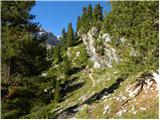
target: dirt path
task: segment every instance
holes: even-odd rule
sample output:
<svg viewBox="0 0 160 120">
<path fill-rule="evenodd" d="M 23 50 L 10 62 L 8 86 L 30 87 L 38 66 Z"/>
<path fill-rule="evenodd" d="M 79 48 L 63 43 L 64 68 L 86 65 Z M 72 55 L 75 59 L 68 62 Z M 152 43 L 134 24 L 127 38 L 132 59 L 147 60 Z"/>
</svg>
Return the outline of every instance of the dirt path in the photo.
<svg viewBox="0 0 160 120">
<path fill-rule="evenodd" d="M 95 87 L 95 81 L 93 77 L 92 76 L 92 72 L 91 74 L 90 72 L 89 77 L 92 81 L 93 85 L 92 83 L 92 88 Z"/>
<path fill-rule="evenodd" d="M 87 75 L 88 75 L 92 82 L 92 88 L 95 87 L 95 81 L 93 77 L 92 76 L 92 69 L 87 69 L 89 68 L 85 69 L 86 76 Z"/>
</svg>

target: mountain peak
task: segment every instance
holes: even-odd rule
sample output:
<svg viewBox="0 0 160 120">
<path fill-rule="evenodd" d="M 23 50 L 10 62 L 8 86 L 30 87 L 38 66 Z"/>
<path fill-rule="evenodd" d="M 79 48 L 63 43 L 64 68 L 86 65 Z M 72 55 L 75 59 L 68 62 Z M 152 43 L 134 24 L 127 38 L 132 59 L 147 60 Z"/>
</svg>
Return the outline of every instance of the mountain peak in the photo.
<svg viewBox="0 0 160 120">
<path fill-rule="evenodd" d="M 53 32 L 48 31 L 44 30 L 46 29 L 40 28 L 40 31 L 36 34 L 38 38 L 44 36 L 48 37 L 47 38 L 46 42 L 47 44 L 47 45 L 51 46 L 55 46 L 60 42 L 59 38 L 52 33 Z"/>
</svg>

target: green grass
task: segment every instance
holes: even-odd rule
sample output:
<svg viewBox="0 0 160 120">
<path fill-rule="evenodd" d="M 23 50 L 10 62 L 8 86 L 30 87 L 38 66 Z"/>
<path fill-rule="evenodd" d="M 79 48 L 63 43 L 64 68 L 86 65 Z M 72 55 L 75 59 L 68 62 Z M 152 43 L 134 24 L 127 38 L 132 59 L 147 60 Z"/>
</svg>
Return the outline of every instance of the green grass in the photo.
<svg viewBox="0 0 160 120">
<path fill-rule="evenodd" d="M 88 60 L 88 56 L 84 45 L 82 44 L 77 45 L 79 46 L 70 47 L 67 52 L 68 54 L 69 52 L 69 56 L 68 56 L 70 61 L 72 61 L 72 63 L 73 67 L 77 67 L 86 66 L 87 65 L 89 61 Z M 76 56 L 76 55 L 79 51 L 79 56 Z"/>
<path fill-rule="evenodd" d="M 83 86 L 75 91 L 71 93 L 70 94 L 69 98 L 65 101 L 61 103 L 62 108 L 63 107 L 67 106 L 72 103 L 78 103 L 82 100 L 78 100 L 82 95 L 86 95 L 86 94 L 90 88 L 90 85 L 92 85 L 91 81 L 89 80 L 88 76 L 84 75 L 86 74 L 82 72 L 84 71 L 82 71 L 78 73 L 74 76 L 79 78 L 78 79 L 76 82 L 76 83 L 86 81 L 84 85 L 85 86 Z"/>
<path fill-rule="evenodd" d="M 137 76 L 142 73 L 136 73 L 136 74 L 129 76 L 126 80 L 122 82 L 119 88 L 112 94 L 104 100 L 95 101 L 93 104 L 89 105 L 87 109 L 92 110 L 88 113 L 86 109 L 84 109 L 77 113 L 77 118 L 82 118 L 80 119 L 88 118 L 90 119 L 95 118 L 93 119 L 114 118 L 120 119 L 122 118 L 131 119 L 135 118 L 133 119 L 158 119 L 158 106 L 159 104 L 158 99 L 153 98 L 152 100 L 151 98 L 151 103 L 143 103 L 151 106 L 145 111 L 143 111 L 138 108 L 137 110 L 138 110 L 136 114 L 134 114 L 131 112 L 129 112 L 129 106 L 127 106 L 126 110 L 128 110 L 124 113 L 123 113 L 121 117 L 119 117 L 115 115 L 118 111 L 121 104 L 115 99 L 112 98 L 117 97 L 122 94 L 125 95 L 125 92 L 124 92 L 127 86 L 133 83 L 135 83 Z M 101 83 L 102 84 L 97 84 L 96 87 L 91 89 L 92 92 L 93 90 L 97 93 L 101 90 L 106 87 L 108 87 L 113 84 L 118 76 L 115 75 L 117 74 L 112 74 L 114 70 L 115 69 L 110 69 L 101 70 L 95 69 L 93 75 L 95 80 L 96 77 L 97 79 L 97 83 Z M 110 105 L 109 110 L 106 114 L 102 114 L 104 109 L 104 107 L 102 107 L 106 105 Z M 135 105 L 134 101 L 130 101 L 130 107 L 133 105 Z M 112 77 L 108 80 L 106 80 L 103 78 L 108 78 L 106 77 Z M 97 77 L 98 75 L 98 74 L 102 77 Z M 102 79 L 103 83 L 102 81 L 98 79 Z M 145 104 L 144 106 L 146 106 Z M 142 107 L 142 104 L 141 105 Z"/>
<path fill-rule="evenodd" d="M 50 118 L 48 117 L 52 114 L 50 114 L 50 110 L 54 108 L 55 106 L 55 104 L 53 103 L 51 103 L 42 107 L 38 107 L 40 108 L 35 112 L 32 112 L 28 115 L 22 117 L 21 119 L 32 119 L 30 118 L 35 119 Z"/>
<path fill-rule="evenodd" d="M 56 105 L 54 103 L 50 103 L 50 104 L 44 106 L 43 104 L 32 109 L 30 114 L 23 117 L 24 118 L 54 118 L 54 117 L 57 113 L 53 112 L 58 108 L 62 108 L 64 111 L 64 109 L 83 102 L 80 98 L 83 97 L 87 99 L 94 95 L 96 93 L 98 93 L 105 88 L 107 88 L 114 84 L 117 78 L 121 77 L 118 70 L 117 70 L 116 66 L 115 66 L 111 68 L 99 69 L 92 69 L 93 72 L 91 74 L 93 78 L 95 81 L 95 85 L 96 86 L 92 87 L 92 81 L 87 72 L 86 74 L 84 70 L 79 71 L 76 73 L 70 76 L 69 75 L 67 79 L 64 80 L 69 80 L 75 77 L 77 78 L 75 82 L 69 85 L 74 85 L 82 82 L 86 83 L 81 87 L 72 92 L 67 94 L 67 99 Z M 134 83 L 137 77 L 140 73 L 139 72 L 135 72 L 135 73 L 127 77 L 127 79 L 122 82 L 119 87 L 114 93 L 110 94 L 108 98 L 105 101 L 101 99 L 94 102 L 90 105 L 87 106 L 76 114 L 76 118 L 82 118 L 80 119 L 89 118 L 94 118 L 92 119 L 101 118 L 131 118 L 158 118 L 158 112 L 155 112 L 155 109 L 151 107 L 148 111 L 144 112 L 144 111 L 139 112 L 135 115 L 131 114 L 132 113 L 127 112 L 120 117 L 115 116 L 116 110 L 117 110 L 120 103 L 114 99 L 110 99 L 121 94 L 123 94 L 123 91 L 125 91 L 126 87 L 131 84 Z M 75 47 L 69 47 L 71 48 L 66 51 L 70 53 L 69 60 L 72 64 L 71 68 L 78 67 L 87 66 L 88 64 L 88 59 L 86 55 L 86 51 L 84 45 L 80 44 L 79 44 Z M 53 74 L 57 76 L 61 76 L 63 73 L 60 72 L 61 68 L 59 65 L 57 68 L 51 67 L 49 71 L 49 75 L 47 76 L 52 76 Z M 109 111 L 105 114 L 103 114 L 105 104 L 110 106 Z M 43 89 L 47 87 L 50 87 L 51 83 L 50 81 L 47 82 L 40 88 Z M 75 56 L 77 52 L 81 52 L 79 56 Z M 155 105 L 159 105 L 157 101 L 152 102 L 157 104 Z"/>
<path fill-rule="evenodd" d="M 86 105 L 85 108 L 82 108 L 84 109 L 79 112 L 78 113 L 76 116 L 76 118 L 80 119 L 78 118 L 82 119 L 86 119 L 89 118 L 88 109 L 88 107 Z"/>
</svg>

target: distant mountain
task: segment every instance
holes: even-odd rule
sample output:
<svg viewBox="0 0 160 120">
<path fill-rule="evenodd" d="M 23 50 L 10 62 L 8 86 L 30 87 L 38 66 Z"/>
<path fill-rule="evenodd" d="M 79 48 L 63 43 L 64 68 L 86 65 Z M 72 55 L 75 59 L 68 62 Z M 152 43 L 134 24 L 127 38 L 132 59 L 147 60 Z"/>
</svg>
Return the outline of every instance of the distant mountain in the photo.
<svg viewBox="0 0 160 120">
<path fill-rule="evenodd" d="M 44 36 L 48 37 L 47 38 L 46 43 L 47 41 L 47 47 L 51 46 L 49 47 L 54 46 L 55 46 L 61 41 L 57 38 L 58 37 L 53 34 L 53 33 L 45 31 L 45 30 L 41 28 L 40 30 L 41 31 L 36 34 L 36 35 L 38 38 Z"/>
</svg>

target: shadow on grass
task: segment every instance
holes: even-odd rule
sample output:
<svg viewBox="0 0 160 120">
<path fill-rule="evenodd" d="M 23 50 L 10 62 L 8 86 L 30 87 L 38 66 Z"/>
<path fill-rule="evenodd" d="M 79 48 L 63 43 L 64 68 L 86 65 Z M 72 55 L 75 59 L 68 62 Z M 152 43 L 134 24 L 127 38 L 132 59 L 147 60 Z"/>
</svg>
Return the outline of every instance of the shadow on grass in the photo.
<svg viewBox="0 0 160 120">
<path fill-rule="evenodd" d="M 91 104 L 97 100 L 100 100 L 103 96 L 108 95 L 114 93 L 115 90 L 119 88 L 120 84 L 120 83 L 124 81 L 122 78 L 118 78 L 115 83 L 113 83 L 110 87 L 106 88 L 105 88 L 101 91 L 98 93 L 97 93 L 89 98 L 90 99 L 85 100 L 83 103 L 74 105 L 67 108 L 55 116 L 55 118 L 62 119 L 67 119 L 72 118 L 74 117 L 76 112 L 78 112 L 78 108 L 83 105 L 86 104 Z"/>
<path fill-rule="evenodd" d="M 65 88 L 65 87 L 70 85 L 75 82 L 77 82 L 75 81 L 79 78 L 77 77 L 73 77 L 72 79 L 68 80 L 67 80 L 62 84 L 60 86 L 62 89 L 63 91 Z"/>
<path fill-rule="evenodd" d="M 83 43 L 83 41 L 81 40 L 77 40 L 79 41 L 75 41 L 75 43 L 71 46 L 76 46 Z"/>
<path fill-rule="evenodd" d="M 77 105 L 74 105 L 65 109 L 64 111 L 59 114 L 58 114 L 53 118 L 56 119 L 54 118 L 59 119 L 69 119 L 74 117 L 76 112 L 78 112 L 78 109 L 77 109 L 79 105 L 80 104 L 75 104 Z"/>
<path fill-rule="evenodd" d="M 75 67 L 70 70 L 70 75 L 75 74 L 79 72 L 85 68 L 86 67 L 81 66 L 83 67 Z"/>
<path fill-rule="evenodd" d="M 104 97 L 102 96 L 108 95 L 112 93 L 114 93 L 115 90 L 119 88 L 120 84 L 123 80 L 122 78 L 118 78 L 115 83 L 113 83 L 110 87 L 106 88 L 105 88 L 98 93 L 96 93 L 88 99 L 85 101 L 83 101 L 85 102 L 81 104 L 91 104 L 97 100 L 101 100 L 100 99 Z"/>
<path fill-rule="evenodd" d="M 65 83 L 61 85 L 62 90 L 61 88 L 60 92 L 61 98 L 64 98 L 62 99 L 61 100 L 60 102 L 65 101 L 63 100 L 67 99 L 68 95 L 67 97 L 68 94 L 73 92 L 82 87 L 85 83 L 86 82 L 83 82 L 77 83 L 78 77 L 75 77 L 69 80 L 65 81 Z"/>
</svg>

